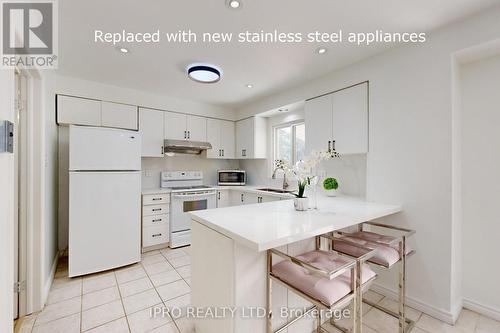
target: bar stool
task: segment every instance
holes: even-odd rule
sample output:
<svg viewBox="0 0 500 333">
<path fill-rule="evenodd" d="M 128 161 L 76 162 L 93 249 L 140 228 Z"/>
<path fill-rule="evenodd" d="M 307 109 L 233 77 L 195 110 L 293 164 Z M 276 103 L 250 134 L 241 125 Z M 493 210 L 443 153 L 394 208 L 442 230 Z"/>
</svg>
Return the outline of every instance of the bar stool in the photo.
<svg viewBox="0 0 500 333">
<path fill-rule="evenodd" d="M 363 251 L 359 246 L 366 248 L 377 250 L 377 252 L 366 262 L 384 269 L 391 269 L 398 263 L 400 263 L 399 276 L 399 313 L 397 313 L 363 298 L 363 302 L 384 312 L 399 320 L 399 333 L 409 333 L 416 323 L 406 317 L 406 260 L 416 252 L 407 245 L 407 238 L 413 235 L 416 231 L 408 229 L 372 222 L 366 222 L 358 225 L 358 231 L 350 233 L 344 232 L 336 232 L 340 241 L 335 241 L 335 236 L 332 241 L 332 248 L 337 251 L 355 256 L 363 255 Z M 386 235 L 364 230 L 363 225 L 373 226 L 398 232 L 399 236 Z"/>
<path fill-rule="evenodd" d="M 364 262 L 375 255 L 376 250 L 371 249 L 360 246 L 364 253 L 358 260 L 330 251 L 320 250 L 320 236 L 316 236 L 316 250 L 310 251 L 297 256 L 290 256 L 276 249 L 270 249 L 267 253 L 267 333 L 277 333 L 282 332 L 295 322 L 316 310 L 318 314 L 316 333 L 327 332 L 321 328 L 322 320 L 321 310 L 334 310 L 343 308 L 352 302 L 354 311 L 352 318 L 354 332 L 361 333 L 361 317 L 360 313 L 361 291 L 367 289 L 377 276 Z M 309 308 L 274 331 L 272 327 L 272 282 L 276 282 L 283 285 L 312 304 Z M 273 254 L 285 260 L 273 265 Z"/>
</svg>

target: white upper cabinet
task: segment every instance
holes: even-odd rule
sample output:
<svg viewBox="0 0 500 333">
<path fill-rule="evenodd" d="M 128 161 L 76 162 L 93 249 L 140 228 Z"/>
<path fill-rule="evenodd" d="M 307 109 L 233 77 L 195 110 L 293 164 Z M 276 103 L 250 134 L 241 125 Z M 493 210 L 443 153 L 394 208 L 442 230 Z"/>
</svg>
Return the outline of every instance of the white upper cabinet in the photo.
<svg viewBox="0 0 500 333">
<path fill-rule="evenodd" d="M 186 127 L 187 133 L 187 139 L 193 141 L 207 141 L 207 118 L 198 116 L 187 115 L 187 123 Z"/>
<path fill-rule="evenodd" d="M 306 101 L 305 106 L 305 121 L 306 153 L 309 154 L 313 150 L 328 149 L 328 142 L 332 140 L 332 132 L 331 125 L 333 121 L 332 118 L 333 114 L 332 109 L 332 96 L 330 94 Z"/>
<path fill-rule="evenodd" d="M 221 143 L 221 134 L 220 121 L 215 119 L 207 119 L 207 141 L 212 144 L 212 149 L 207 150 L 207 158 L 222 158 Z"/>
<path fill-rule="evenodd" d="M 165 112 L 164 124 L 165 128 L 165 139 L 181 140 L 202 141 L 207 141 L 207 127 L 206 118 L 198 116 L 195 116 L 172 112 Z"/>
<path fill-rule="evenodd" d="M 226 159 L 234 158 L 235 142 L 235 127 L 234 122 L 230 121 L 211 119 L 207 119 L 207 141 L 212 144 L 212 149 L 207 151 L 207 158 L 211 158 Z"/>
<path fill-rule="evenodd" d="M 236 122 L 236 158 L 241 159 L 251 159 L 266 158 L 267 132 L 267 123 L 266 118 L 258 117 L 250 117 Z"/>
<path fill-rule="evenodd" d="M 332 98 L 333 120 L 332 131 L 333 133 L 332 138 L 336 143 L 336 150 L 341 153 L 347 154 L 368 153 L 368 94 L 367 83 L 342 90 L 333 94 Z"/>
<path fill-rule="evenodd" d="M 140 119 L 139 122 L 139 127 L 142 138 L 142 148 L 141 155 L 144 157 L 163 157 L 164 127 L 164 111 L 141 108 L 139 110 Z"/>
<path fill-rule="evenodd" d="M 229 121 L 221 120 L 220 123 L 220 128 L 221 132 L 220 139 L 221 137 L 220 145 L 222 150 L 222 154 L 223 158 L 235 158 L 235 124 L 233 121 Z"/>
<path fill-rule="evenodd" d="M 101 126 L 101 101 L 96 100 L 59 95 L 57 95 L 57 124 L 73 124 L 78 125 Z"/>
<path fill-rule="evenodd" d="M 138 130 L 138 113 L 137 106 L 102 101 L 90 99 L 69 96 L 57 95 L 57 124 L 69 124 L 95 126 L 118 128 L 133 130 Z"/>
<path fill-rule="evenodd" d="M 335 141 L 336 150 L 342 154 L 359 154 L 368 152 L 368 86 L 366 82 L 343 90 L 307 101 L 305 107 L 306 137 L 306 150 L 309 154 L 313 149 L 327 149 L 330 144 Z"/>
<path fill-rule="evenodd" d="M 101 104 L 101 126 L 106 127 L 111 127 L 127 129 L 138 130 L 138 110 L 137 106 L 108 102 L 103 101 Z"/>
<path fill-rule="evenodd" d="M 164 112 L 164 121 L 165 139 L 180 140 L 187 140 L 187 131 L 186 127 L 187 121 L 187 115 L 178 113 L 170 112 Z"/>
</svg>

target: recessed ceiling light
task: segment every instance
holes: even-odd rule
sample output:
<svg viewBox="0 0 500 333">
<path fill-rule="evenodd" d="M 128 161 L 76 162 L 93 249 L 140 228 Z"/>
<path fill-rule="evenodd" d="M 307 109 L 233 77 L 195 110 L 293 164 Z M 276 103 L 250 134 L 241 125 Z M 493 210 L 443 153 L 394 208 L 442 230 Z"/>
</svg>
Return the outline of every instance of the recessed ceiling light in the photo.
<svg viewBox="0 0 500 333">
<path fill-rule="evenodd" d="M 253 88 L 253 84 L 247 84 L 246 87 L 250 89 Z"/>
<path fill-rule="evenodd" d="M 286 112 L 290 111 L 286 108 L 282 108 L 278 109 L 278 112 Z"/>
<path fill-rule="evenodd" d="M 223 72 L 217 67 L 210 64 L 206 64 L 198 63 L 196 64 L 192 64 L 188 66 L 187 71 L 188 77 L 197 82 L 206 83 L 214 83 L 219 81 Z"/>
<path fill-rule="evenodd" d="M 317 49 L 316 52 L 321 55 L 321 54 L 325 54 L 327 51 L 327 49 L 323 47 L 321 47 Z"/>
<path fill-rule="evenodd" d="M 238 9 L 242 7 L 242 1 L 240 0 L 227 0 L 226 2 L 226 6 L 231 9 Z"/>
<path fill-rule="evenodd" d="M 122 53 L 127 54 L 125 53 L 129 53 L 129 50 L 127 48 L 123 47 L 119 47 L 119 51 Z"/>
</svg>

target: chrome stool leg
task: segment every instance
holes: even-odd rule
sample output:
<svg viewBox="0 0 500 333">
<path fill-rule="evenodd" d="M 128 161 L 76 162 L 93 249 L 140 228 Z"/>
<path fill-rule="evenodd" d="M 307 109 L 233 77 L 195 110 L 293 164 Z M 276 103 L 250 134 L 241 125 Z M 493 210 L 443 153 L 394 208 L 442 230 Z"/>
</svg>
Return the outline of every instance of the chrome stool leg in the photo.
<svg viewBox="0 0 500 333">
<path fill-rule="evenodd" d="M 267 251 L 267 291 L 266 295 L 267 311 L 267 327 L 266 329 L 267 333 L 272 333 L 272 299 L 272 281 L 270 273 L 272 270 L 272 253 L 271 251 Z"/>
</svg>

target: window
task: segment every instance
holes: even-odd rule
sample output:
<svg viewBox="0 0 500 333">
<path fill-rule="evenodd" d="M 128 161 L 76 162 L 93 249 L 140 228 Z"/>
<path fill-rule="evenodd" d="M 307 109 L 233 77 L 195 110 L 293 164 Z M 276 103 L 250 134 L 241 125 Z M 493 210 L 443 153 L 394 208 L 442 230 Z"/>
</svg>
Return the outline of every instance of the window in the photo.
<svg viewBox="0 0 500 333">
<path fill-rule="evenodd" d="M 304 158 L 305 144 L 305 125 L 302 121 L 301 123 L 293 123 L 275 127 L 274 130 L 274 161 L 280 159 L 288 162 L 292 165 Z"/>
</svg>

